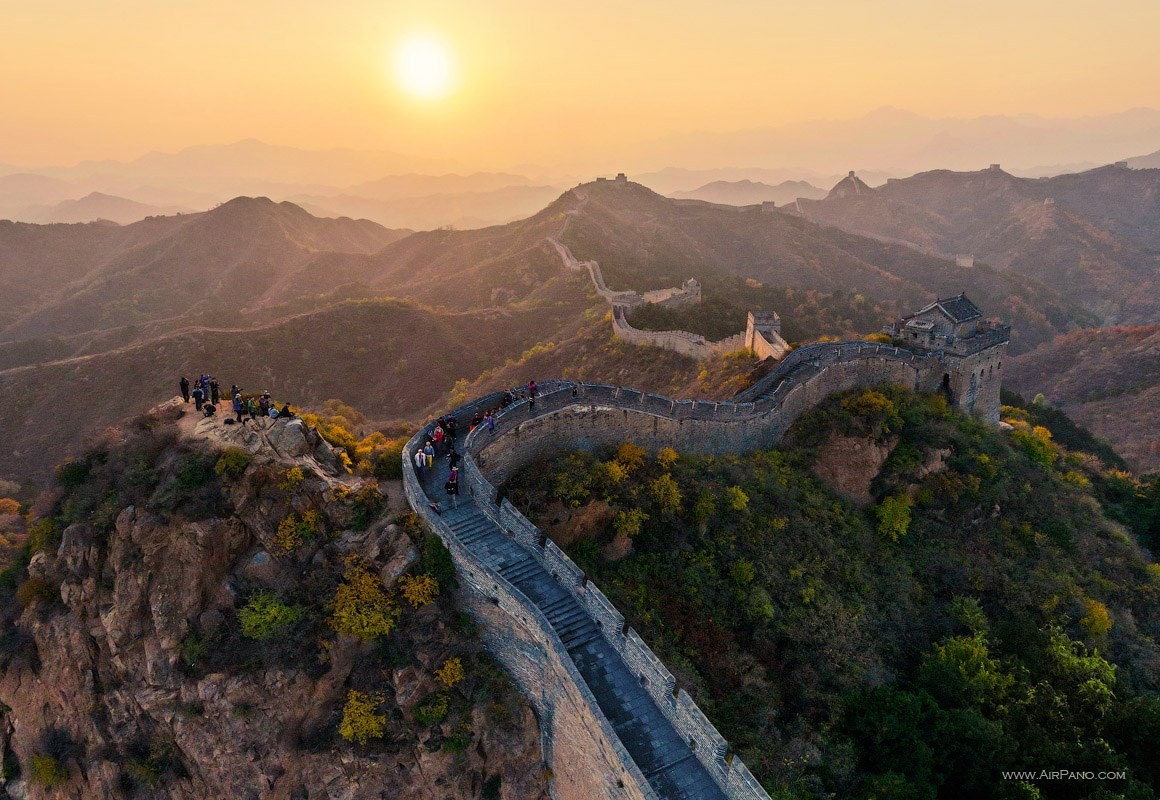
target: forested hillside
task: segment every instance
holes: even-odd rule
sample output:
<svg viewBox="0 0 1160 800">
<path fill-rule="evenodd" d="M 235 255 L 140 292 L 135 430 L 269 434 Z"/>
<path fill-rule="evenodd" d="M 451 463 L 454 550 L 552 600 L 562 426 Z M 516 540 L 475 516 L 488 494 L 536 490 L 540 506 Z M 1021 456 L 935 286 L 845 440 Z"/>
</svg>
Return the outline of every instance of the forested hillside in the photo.
<svg viewBox="0 0 1160 800">
<path fill-rule="evenodd" d="M 744 455 L 703 458 L 665 450 L 653 457 L 628 442 L 612 453 L 572 453 L 526 469 L 507 489 L 629 617 L 775 797 L 1035 798 L 1152 798 L 1160 786 L 1154 751 L 1160 724 L 1159 570 L 1139 545 L 1155 546 L 1160 498 L 1156 482 L 1140 482 L 1118 468 L 1116 456 L 1057 413 L 1006 406 L 1011 432 L 1000 432 L 948 410 L 942 399 L 885 387 L 837 395 L 799 420 L 776 449 Z M 1024 781 L 1003 779 L 1002 770 L 1124 771 L 1124 780 Z"/>
</svg>

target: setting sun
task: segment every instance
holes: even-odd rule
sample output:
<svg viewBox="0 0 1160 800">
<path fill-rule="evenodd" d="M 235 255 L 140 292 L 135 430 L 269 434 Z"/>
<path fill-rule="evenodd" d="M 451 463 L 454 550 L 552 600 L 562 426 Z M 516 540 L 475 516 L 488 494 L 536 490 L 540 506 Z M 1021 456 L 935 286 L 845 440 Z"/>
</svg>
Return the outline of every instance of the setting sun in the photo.
<svg viewBox="0 0 1160 800">
<path fill-rule="evenodd" d="M 425 99 L 436 99 L 444 96 L 450 91 L 452 80 L 452 60 L 446 47 L 438 40 L 428 36 L 417 36 L 404 41 L 398 48 L 395 58 L 395 77 L 401 87 L 410 94 Z"/>
</svg>

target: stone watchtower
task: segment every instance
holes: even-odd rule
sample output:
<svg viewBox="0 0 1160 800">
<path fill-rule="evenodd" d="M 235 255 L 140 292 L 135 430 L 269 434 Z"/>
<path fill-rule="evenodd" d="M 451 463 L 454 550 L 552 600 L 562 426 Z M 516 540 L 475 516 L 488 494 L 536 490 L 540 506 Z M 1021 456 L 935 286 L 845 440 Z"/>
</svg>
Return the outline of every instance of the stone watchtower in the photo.
<svg viewBox="0 0 1160 800">
<path fill-rule="evenodd" d="M 981 417 L 993 424 L 999 423 L 1002 365 L 1010 334 L 1010 326 L 984 320 L 980 309 L 962 293 L 954 297 L 936 300 L 917 312 L 897 321 L 885 329 L 901 345 L 915 351 L 940 355 L 943 367 L 942 375 L 931 375 L 926 388 L 944 392 L 952 406 Z"/>
</svg>

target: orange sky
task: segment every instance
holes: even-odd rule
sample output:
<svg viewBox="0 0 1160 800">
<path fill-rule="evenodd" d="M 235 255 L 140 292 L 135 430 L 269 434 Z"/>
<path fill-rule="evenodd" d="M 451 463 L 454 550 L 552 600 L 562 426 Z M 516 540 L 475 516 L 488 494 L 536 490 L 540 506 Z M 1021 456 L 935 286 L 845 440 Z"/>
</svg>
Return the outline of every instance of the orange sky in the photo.
<svg viewBox="0 0 1160 800">
<path fill-rule="evenodd" d="M 888 104 L 933 117 L 1026 113 L 1074 117 L 1160 104 L 1160 4 L 1152 0 L 972 0 L 795 0 L 634 0 L 441 2 L 260 0 L 198 0 L 182 3 L 147 0 L 3 0 L 4 46 L 0 51 L 0 164 L 31 166 L 104 158 L 128 159 L 146 152 L 253 137 L 290 146 L 385 149 L 494 168 L 529 162 L 562 162 L 575 152 L 599 153 L 685 131 L 722 131 L 818 119 L 848 119 Z M 400 40 L 416 32 L 443 39 L 456 61 L 457 89 L 443 101 L 420 101 L 405 97 L 391 78 L 392 51 Z"/>
</svg>

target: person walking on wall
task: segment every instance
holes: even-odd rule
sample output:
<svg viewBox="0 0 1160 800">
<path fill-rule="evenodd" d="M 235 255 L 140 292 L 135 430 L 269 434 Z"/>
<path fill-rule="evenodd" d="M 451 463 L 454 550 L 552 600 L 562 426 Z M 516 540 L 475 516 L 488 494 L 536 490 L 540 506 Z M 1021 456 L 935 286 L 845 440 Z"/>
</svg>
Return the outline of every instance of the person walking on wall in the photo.
<svg viewBox="0 0 1160 800">
<path fill-rule="evenodd" d="M 428 469 L 433 469 L 434 463 L 434 448 L 431 442 L 428 441 L 423 449 L 425 455 L 426 465 Z"/>
<path fill-rule="evenodd" d="M 188 380 L 186 377 L 182 376 L 179 383 L 181 395 L 184 403 L 190 403 L 190 385 Z"/>
<path fill-rule="evenodd" d="M 452 505 L 452 508 L 457 508 L 457 498 L 459 494 L 459 486 L 457 473 L 454 470 L 445 485 L 444 489 Z"/>
<path fill-rule="evenodd" d="M 445 438 L 444 430 L 441 424 L 437 423 L 434 429 L 432 436 L 436 455 L 442 454 Z"/>
</svg>

